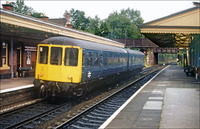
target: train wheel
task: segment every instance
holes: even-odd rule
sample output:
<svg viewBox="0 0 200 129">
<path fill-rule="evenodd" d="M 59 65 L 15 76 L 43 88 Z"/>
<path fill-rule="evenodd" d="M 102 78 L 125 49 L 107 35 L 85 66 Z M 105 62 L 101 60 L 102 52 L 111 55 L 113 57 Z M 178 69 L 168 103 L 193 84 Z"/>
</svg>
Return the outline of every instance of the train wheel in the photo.
<svg viewBox="0 0 200 129">
<path fill-rule="evenodd" d="M 42 85 L 40 89 L 40 91 L 38 97 L 41 98 L 47 98 L 48 96 L 48 91 L 46 86 Z"/>
</svg>

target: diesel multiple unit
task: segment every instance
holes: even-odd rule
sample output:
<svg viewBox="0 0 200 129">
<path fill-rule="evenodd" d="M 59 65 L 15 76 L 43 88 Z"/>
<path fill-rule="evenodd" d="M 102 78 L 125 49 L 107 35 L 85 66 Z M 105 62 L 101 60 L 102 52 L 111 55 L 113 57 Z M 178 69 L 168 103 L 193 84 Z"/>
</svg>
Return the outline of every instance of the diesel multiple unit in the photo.
<svg viewBox="0 0 200 129">
<path fill-rule="evenodd" d="M 60 93 L 70 95 L 74 95 L 78 96 L 82 95 L 85 91 L 89 90 L 93 87 L 95 87 L 95 83 L 102 82 L 109 83 L 121 78 L 135 74 L 139 73 L 144 66 L 144 54 L 141 52 L 133 50 L 116 47 L 92 42 L 64 37 L 54 37 L 45 40 L 40 44 L 38 45 L 35 77 L 34 84 L 36 87 L 40 87 L 43 97 L 54 96 Z"/>
</svg>

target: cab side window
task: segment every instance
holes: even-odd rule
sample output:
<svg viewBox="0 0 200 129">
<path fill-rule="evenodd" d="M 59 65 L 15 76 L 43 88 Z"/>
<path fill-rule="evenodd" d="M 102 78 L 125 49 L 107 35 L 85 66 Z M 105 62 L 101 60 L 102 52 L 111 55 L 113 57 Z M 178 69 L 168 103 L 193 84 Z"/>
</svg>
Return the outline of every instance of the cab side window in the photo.
<svg viewBox="0 0 200 129">
<path fill-rule="evenodd" d="M 93 66 L 93 52 L 88 52 L 87 55 L 87 68 L 92 68 Z"/>
</svg>

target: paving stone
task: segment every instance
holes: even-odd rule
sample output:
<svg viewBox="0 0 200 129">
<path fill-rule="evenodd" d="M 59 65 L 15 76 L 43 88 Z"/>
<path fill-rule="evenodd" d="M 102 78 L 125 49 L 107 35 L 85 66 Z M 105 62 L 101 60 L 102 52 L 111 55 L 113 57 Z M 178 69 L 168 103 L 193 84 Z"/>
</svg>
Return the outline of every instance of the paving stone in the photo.
<svg viewBox="0 0 200 129">
<path fill-rule="evenodd" d="M 183 68 L 178 66 L 170 66 L 165 70 L 161 73 L 153 80 L 125 107 L 107 127 L 107 128 L 112 129 L 130 128 L 133 129 L 168 129 L 176 128 L 180 129 L 185 128 L 200 128 L 199 115 L 200 114 L 199 109 L 199 94 L 200 96 L 199 88 L 200 84 L 195 81 L 193 77 L 187 77 L 183 70 Z"/>
<path fill-rule="evenodd" d="M 148 109 L 157 110 L 161 110 L 162 108 L 162 102 L 158 101 L 147 101 L 143 108 L 144 109 Z"/>
</svg>

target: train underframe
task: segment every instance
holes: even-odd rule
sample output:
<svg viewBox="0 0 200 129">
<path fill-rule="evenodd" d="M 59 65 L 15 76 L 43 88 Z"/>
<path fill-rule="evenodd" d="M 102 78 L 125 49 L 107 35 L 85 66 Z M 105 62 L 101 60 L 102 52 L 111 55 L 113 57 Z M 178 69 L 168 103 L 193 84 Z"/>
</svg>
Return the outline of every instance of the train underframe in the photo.
<svg viewBox="0 0 200 129">
<path fill-rule="evenodd" d="M 141 72 L 142 68 L 140 68 L 133 70 L 115 74 L 92 80 L 80 83 L 79 84 L 62 82 L 48 81 L 35 79 L 33 83 L 34 83 L 35 87 L 39 89 L 38 97 L 41 98 L 51 98 L 51 100 L 53 100 L 57 97 L 66 97 L 70 99 L 70 98 L 79 97 L 84 95 L 95 89 L 100 87 L 103 85 L 108 85 L 120 80 L 121 80 L 124 78 L 131 77 L 137 75 Z"/>
</svg>

